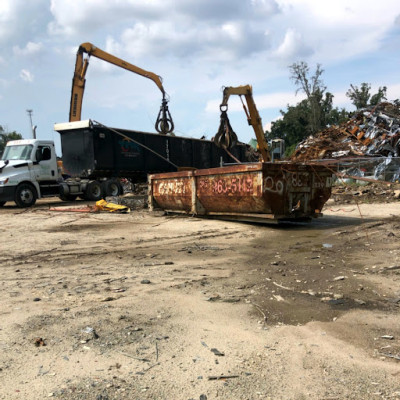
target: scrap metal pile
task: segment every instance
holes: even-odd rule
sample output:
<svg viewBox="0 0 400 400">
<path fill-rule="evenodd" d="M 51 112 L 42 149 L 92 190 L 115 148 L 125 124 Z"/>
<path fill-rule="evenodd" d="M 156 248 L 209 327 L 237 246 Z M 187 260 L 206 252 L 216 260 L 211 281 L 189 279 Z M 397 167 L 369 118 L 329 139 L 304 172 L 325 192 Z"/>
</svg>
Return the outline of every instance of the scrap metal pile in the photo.
<svg viewBox="0 0 400 400">
<path fill-rule="evenodd" d="M 303 162 L 314 160 L 372 156 L 379 157 L 399 157 L 400 153 L 400 106 L 393 103 L 385 102 L 372 107 L 359 111 L 348 121 L 338 126 L 332 126 L 313 136 L 310 136 L 298 145 L 291 158 L 292 161 Z"/>
</svg>

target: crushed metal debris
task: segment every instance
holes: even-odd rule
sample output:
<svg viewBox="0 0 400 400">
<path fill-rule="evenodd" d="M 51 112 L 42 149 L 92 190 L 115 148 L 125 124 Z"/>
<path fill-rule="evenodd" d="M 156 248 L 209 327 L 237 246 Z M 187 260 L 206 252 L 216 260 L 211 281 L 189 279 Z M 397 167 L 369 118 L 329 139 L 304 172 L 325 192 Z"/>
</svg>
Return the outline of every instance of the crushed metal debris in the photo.
<svg viewBox="0 0 400 400">
<path fill-rule="evenodd" d="M 371 177 L 375 179 L 382 179 L 382 173 L 386 174 L 387 169 L 391 171 L 390 176 L 383 179 L 393 181 L 398 181 L 400 174 L 400 132 L 400 105 L 394 103 L 384 102 L 375 106 L 356 112 L 350 120 L 338 126 L 332 126 L 314 135 L 310 136 L 299 144 L 291 157 L 291 161 L 300 162 L 307 162 L 317 160 L 342 160 L 352 158 L 371 158 L 375 160 Z M 365 176 L 362 168 L 352 172 L 348 175 Z"/>
</svg>

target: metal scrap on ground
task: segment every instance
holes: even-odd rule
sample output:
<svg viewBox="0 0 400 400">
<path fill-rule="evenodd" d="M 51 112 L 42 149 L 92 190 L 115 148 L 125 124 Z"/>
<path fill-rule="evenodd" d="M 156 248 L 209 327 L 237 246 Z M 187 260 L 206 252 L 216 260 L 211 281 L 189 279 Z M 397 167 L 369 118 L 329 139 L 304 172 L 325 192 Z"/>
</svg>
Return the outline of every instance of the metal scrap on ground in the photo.
<svg viewBox="0 0 400 400">
<path fill-rule="evenodd" d="M 314 136 L 310 136 L 298 145 L 297 148 L 291 158 L 294 161 L 307 161 L 315 159 L 337 158 L 347 156 L 386 156 L 398 157 L 400 153 L 400 106 L 386 102 L 369 109 L 365 109 L 358 112 L 348 121 L 338 126 L 334 126 L 327 128 Z"/>
<path fill-rule="evenodd" d="M 291 157 L 292 162 L 307 162 L 317 160 L 334 159 L 336 163 L 340 160 L 351 158 L 359 160 L 363 157 L 363 165 L 348 175 L 365 176 L 370 176 L 376 179 L 398 181 L 400 174 L 400 160 L 396 158 L 400 156 L 400 106 L 394 103 L 384 102 L 372 107 L 358 111 L 349 121 L 337 126 L 332 126 L 314 135 L 310 136 L 299 144 Z M 368 168 L 368 163 L 372 158 L 373 163 Z M 385 173 L 390 170 L 389 176 Z M 351 164 L 346 167 L 351 168 Z"/>
</svg>

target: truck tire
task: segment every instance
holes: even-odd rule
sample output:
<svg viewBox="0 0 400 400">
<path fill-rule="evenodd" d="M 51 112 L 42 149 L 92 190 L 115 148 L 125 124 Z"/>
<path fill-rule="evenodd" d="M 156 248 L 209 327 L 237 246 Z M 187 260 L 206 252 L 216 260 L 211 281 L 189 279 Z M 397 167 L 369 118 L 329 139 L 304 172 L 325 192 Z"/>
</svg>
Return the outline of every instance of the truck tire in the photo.
<svg viewBox="0 0 400 400">
<path fill-rule="evenodd" d="M 3 207 L 6 203 L 6 201 L 0 201 L 0 207 Z"/>
<path fill-rule="evenodd" d="M 23 183 L 19 185 L 18 185 L 15 192 L 14 199 L 14 200 L 18 207 L 23 208 L 30 207 L 34 205 L 36 201 L 37 197 L 36 190 L 33 185 L 32 185 L 28 183 Z"/>
<path fill-rule="evenodd" d="M 67 185 L 68 184 L 63 183 L 61 184 L 60 185 L 59 192 L 60 192 L 59 196 L 60 200 L 65 201 L 75 201 L 77 197 L 77 195 L 69 193 L 69 189 Z"/>
<path fill-rule="evenodd" d="M 59 200 L 66 201 L 74 201 L 76 200 L 78 196 L 77 195 L 67 194 L 60 194 L 59 198 L 61 199 Z"/>
<path fill-rule="evenodd" d="M 87 184 L 85 192 L 85 198 L 86 200 L 97 201 L 103 198 L 103 193 L 101 184 L 97 181 L 91 181 Z"/>
<path fill-rule="evenodd" d="M 122 186 L 118 180 L 114 179 L 110 179 L 103 182 L 102 183 L 102 188 L 104 196 L 118 196 L 122 194 L 123 192 Z"/>
</svg>

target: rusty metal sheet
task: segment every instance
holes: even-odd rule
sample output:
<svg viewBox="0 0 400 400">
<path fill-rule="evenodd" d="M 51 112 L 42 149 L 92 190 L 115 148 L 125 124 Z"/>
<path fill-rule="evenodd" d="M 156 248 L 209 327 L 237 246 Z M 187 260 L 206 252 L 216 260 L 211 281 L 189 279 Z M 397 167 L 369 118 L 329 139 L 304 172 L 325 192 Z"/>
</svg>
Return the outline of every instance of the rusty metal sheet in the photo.
<svg viewBox="0 0 400 400">
<path fill-rule="evenodd" d="M 241 172 L 229 171 L 212 174 L 208 173 L 203 174 L 200 170 L 196 175 L 197 198 L 205 209 L 209 212 L 235 212 L 240 213 L 265 212 L 265 208 L 261 205 L 256 205 L 261 196 L 261 171 Z"/>
<path fill-rule="evenodd" d="M 322 207 L 329 198 L 331 192 L 332 174 L 326 167 L 282 162 L 283 163 L 259 163 L 235 165 L 218 168 L 196 170 L 187 172 L 158 174 L 149 176 L 149 200 L 150 208 L 160 207 L 165 210 L 190 213 L 196 215 L 244 216 L 255 215 L 278 219 L 314 217 L 320 215 Z"/>
<path fill-rule="evenodd" d="M 151 181 L 151 196 L 156 199 L 158 204 L 162 205 L 162 208 L 180 211 L 190 212 L 192 208 L 192 195 L 193 173 L 185 173 L 180 176 L 166 177 L 159 176 Z M 178 175 L 179 173 L 173 174 L 171 175 Z M 168 175 L 166 174 L 158 174 L 161 175 Z"/>
</svg>

